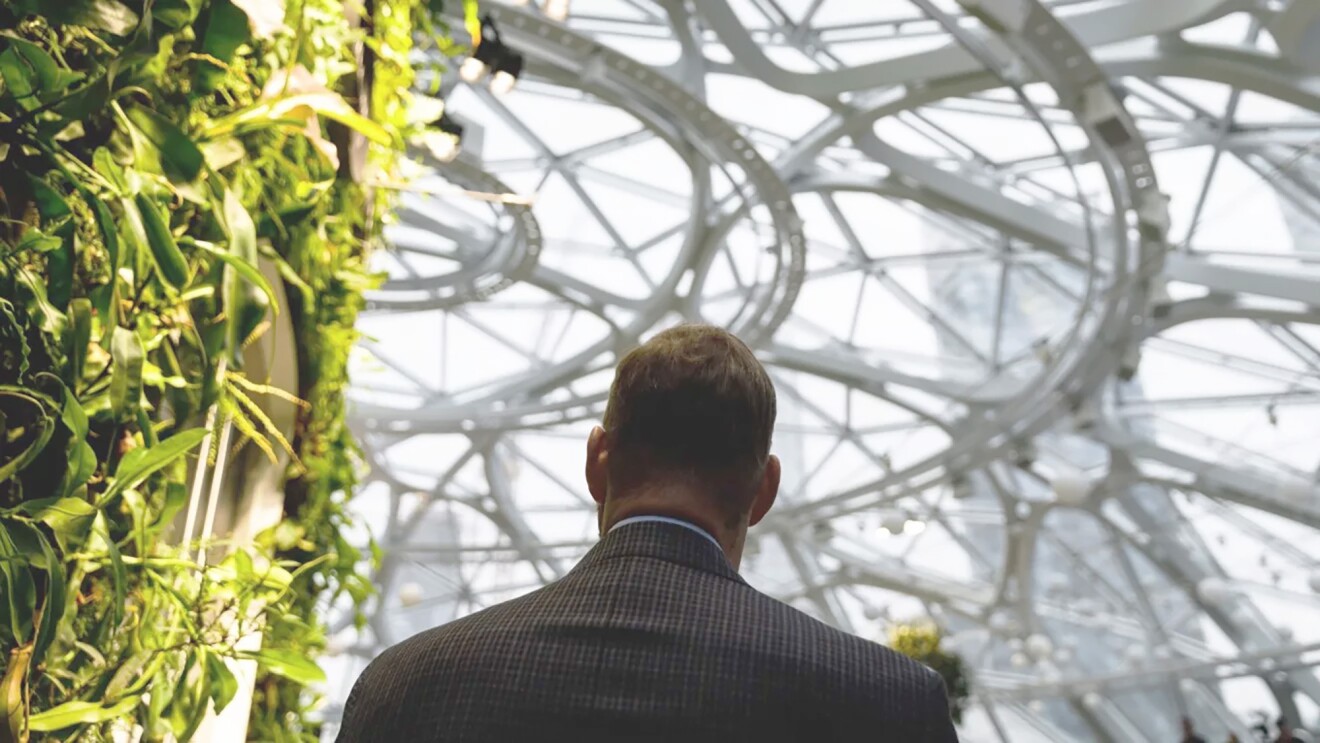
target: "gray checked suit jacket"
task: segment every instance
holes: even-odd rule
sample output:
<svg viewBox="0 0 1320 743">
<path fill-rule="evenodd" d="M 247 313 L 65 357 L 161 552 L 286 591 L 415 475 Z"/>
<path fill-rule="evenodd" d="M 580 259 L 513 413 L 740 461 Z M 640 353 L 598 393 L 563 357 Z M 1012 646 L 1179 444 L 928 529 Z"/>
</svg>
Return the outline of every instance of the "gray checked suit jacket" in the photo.
<svg viewBox="0 0 1320 743">
<path fill-rule="evenodd" d="M 743 581 L 716 546 L 691 530 L 672 524 L 650 522 L 624 525 L 608 534 L 561 580 L 524 596 L 417 635 L 387 650 L 363 671 L 346 704 L 338 743 L 485 741 L 887 741 L 910 743 L 956 743 L 944 686 L 935 672 L 882 646 L 839 631 L 753 589 Z"/>
</svg>

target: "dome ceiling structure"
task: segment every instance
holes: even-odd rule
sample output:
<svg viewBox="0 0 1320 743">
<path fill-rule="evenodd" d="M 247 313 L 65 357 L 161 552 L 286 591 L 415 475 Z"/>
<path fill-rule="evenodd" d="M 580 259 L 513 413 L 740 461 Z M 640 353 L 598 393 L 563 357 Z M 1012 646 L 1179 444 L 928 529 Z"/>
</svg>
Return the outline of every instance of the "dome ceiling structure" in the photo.
<svg viewBox="0 0 1320 743">
<path fill-rule="evenodd" d="M 355 423 L 373 471 L 352 506 L 385 550 L 366 626 L 336 619 L 331 697 L 341 699 L 366 660 L 409 635 L 535 588 L 563 574 L 596 540 L 595 510 L 580 476 L 587 430 L 599 419 L 617 358 L 650 335 L 685 319 L 729 326 L 755 347 L 777 385 L 781 410 L 773 447 L 786 466 L 779 505 L 751 535 L 742 571 L 752 584 L 839 628 L 881 640 L 889 623 L 933 619 L 973 670 L 973 697 L 961 731 L 967 741 L 1170 740 L 1185 713 L 1212 739 L 1247 730 L 1257 710 L 1315 725 L 1320 714 L 1320 154 L 1320 58 L 1303 41 L 1320 27 L 1320 4 L 1226 0 L 673 0 L 575 0 L 562 21 L 533 4 L 482 3 L 527 65 L 507 96 L 448 74 L 440 81 L 447 114 L 465 125 L 462 154 L 447 164 L 419 150 L 416 174 L 377 266 L 389 278 L 369 298 L 352 389 Z"/>
</svg>

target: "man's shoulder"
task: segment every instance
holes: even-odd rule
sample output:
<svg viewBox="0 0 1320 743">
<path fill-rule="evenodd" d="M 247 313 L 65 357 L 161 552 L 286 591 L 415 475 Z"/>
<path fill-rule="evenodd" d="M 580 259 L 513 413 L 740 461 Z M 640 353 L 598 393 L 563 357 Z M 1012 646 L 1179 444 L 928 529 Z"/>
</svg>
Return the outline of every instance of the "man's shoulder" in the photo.
<svg viewBox="0 0 1320 743">
<path fill-rule="evenodd" d="M 437 653 L 443 651 L 460 651 L 466 649 L 475 649 L 488 639 L 512 638 L 512 633 L 519 625 L 535 619 L 535 610 L 531 608 L 541 590 L 527 594 L 486 608 L 420 632 L 388 648 L 380 657 L 395 662 L 408 658 Z"/>
<path fill-rule="evenodd" d="M 789 642 L 799 644 L 804 651 L 826 663 L 813 663 L 821 672 L 843 674 L 856 681 L 868 681 L 906 686 L 916 690 L 927 690 L 939 680 L 934 671 L 918 662 L 879 643 L 835 627 L 795 607 L 757 591 L 762 598 L 762 604 L 774 617 L 774 622 L 787 634 Z"/>
</svg>

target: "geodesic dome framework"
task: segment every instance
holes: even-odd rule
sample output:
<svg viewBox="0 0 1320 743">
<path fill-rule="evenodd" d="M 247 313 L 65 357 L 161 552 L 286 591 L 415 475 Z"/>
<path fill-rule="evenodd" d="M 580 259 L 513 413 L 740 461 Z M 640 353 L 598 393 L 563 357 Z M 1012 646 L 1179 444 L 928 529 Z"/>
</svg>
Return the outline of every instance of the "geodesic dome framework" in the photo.
<svg viewBox="0 0 1320 743">
<path fill-rule="evenodd" d="M 594 508 L 579 477 L 586 431 L 599 419 L 615 360 L 639 341 L 683 319 L 730 326 L 756 348 L 778 386 L 781 413 L 774 444 L 786 470 L 779 506 L 753 533 L 743 571 L 751 583 L 840 628 L 879 639 L 889 622 L 933 618 L 974 671 L 973 702 L 963 729 L 967 740 L 1163 740 L 1186 713 L 1212 738 L 1231 730 L 1246 739 L 1254 710 L 1315 724 L 1320 693 L 1320 231 L 1320 59 L 1305 39 L 1320 32 L 1320 6 L 1307 2 L 1056 0 L 577 1 L 562 22 L 531 6 L 489 5 L 502 37 L 527 59 L 518 88 L 507 96 L 446 76 L 445 109 L 465 124 L 464 155 L 449 164 L 418 152 L 417 173 L 379 265 L 390 277 L 372 297 L 355 375 L 355 420 L 375 471 L 354 504 L 385 549 L 380 598 L 362 631 L 339 619 L 334 643 L 344 692 L 367 658 L 409 635 L 556 579 L 595 542 Z"/>
</svg>

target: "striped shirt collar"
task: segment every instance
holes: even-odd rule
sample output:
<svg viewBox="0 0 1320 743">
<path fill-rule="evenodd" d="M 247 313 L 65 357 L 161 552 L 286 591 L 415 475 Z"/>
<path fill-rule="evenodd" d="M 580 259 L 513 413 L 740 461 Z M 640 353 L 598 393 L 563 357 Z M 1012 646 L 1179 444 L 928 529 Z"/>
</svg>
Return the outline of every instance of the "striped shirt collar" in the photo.
<svg viewBox="0 0 1320 743">
<path fill-rule="evenodd" d="M 666 523 L 682 527 L 697 533 L 708 540 L 723 552 L 723 548 L 715 537 L 704 529 L 688 521 L 660 515 L 639 515 L 623 519 L 615 524 L 609 529 L 610 533 L 621 527 L 629 524 L 653 522 Z"/>
</svg>

